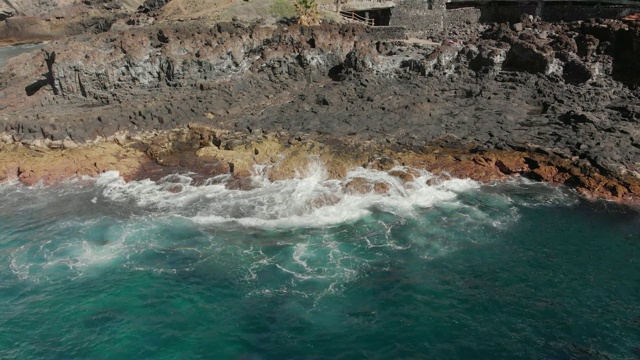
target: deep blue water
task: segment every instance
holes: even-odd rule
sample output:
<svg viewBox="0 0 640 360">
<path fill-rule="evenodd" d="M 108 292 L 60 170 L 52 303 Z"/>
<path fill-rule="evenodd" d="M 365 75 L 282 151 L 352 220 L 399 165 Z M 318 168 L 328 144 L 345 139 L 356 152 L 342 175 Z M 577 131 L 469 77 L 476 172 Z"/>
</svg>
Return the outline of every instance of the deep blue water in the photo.
<svg viewBox="0 0 640 360">
<path fill-rule="evenodd" d="M 14 184 L 0 185 L 0 359 L 520 359 L 640 359 L 640 211 L 611 203 L 586 201 L 566 189 L 521 182 L 486 187 L 458 179 L 427 187 L 424 176 L 406 187 L 378 172 L 353 174 L 390 182 L 393 190 L 387 195 L 349 195 L 341 192 L 341 183 L 324 180 L 320 170 L 305 178 L 279 183 L 262 183 L 257 189 L 245 192 L 227 190 L 220 184 L 191 188 L 188 177 L 173 177 L 159 183 L 145 182 L 126 184 L 110 173 L 95 181 L 79 181 L 52 187 L 24 187 Z"/>
</svg>

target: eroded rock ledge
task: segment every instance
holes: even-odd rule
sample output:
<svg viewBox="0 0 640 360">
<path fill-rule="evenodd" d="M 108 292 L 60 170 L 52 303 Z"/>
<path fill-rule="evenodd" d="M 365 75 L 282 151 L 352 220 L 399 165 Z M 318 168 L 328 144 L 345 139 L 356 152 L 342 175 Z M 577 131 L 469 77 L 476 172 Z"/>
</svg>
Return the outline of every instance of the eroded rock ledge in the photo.
<svg viewBox="0 0 640 360">
<path fill-rule="evenodd" d="M 439 177 L 469 178 L 483 182 L 500 181 L 520 176 L 535 180 L 568 185 L 589 198 L 602 198 L 635 205 L 640 204 L 640 181 L 635 175 L 613 176 L 578 159 L 569 159 L 537 149 L 509 150 L 484 150 L 468 145 L 452 146 L 446 143 L 409 149 L 402 147 L 384 147 L 369 141 L 365 143 L 327 136 L 296 136 L 285 132 L 273 133 L 249 133 L 215 129 L 199 124 L 191 124 L 187 127 L 168 131 L 136 134 L 119 133 L 111 139 L 83 146 L 64 149 L 52 149 L 19 144 L 3 145 L 0 154 L 0 179 L 4 181 L 18 180 L 25 185 L 49 184 L 84 175 L 94 176 L 109 170 L 117 170 L 127 181 L 147 179 L 158 180 L 167 175 L 189 172 L 197 185 L 220 175 L 229 175 L 220 179 L 231 189 L 248 189 L 252 187 L 250 178 L 259 167 L 273 181 L 296 177 L 307 168 L 311 162 L 318 162 L 325 166 L 330 179 L 344 179 L 348 171 L 361 167 L 384 171 L 404 182 L 413 181 L 417 170 L 424 169 Z M 351 192 L 387 192 L 385 185 L 373 183 L 365 179 L 353 179 L 343 185 Z M 406 170 L 396 170 L 400 165 Z"/>
<path fill-rule="evenodd" d="M 94 175 L 106 170 L 120 170 L 126 179 L 156 178 L 174 171 L 196 171 L 202 178 L 229 173 L 240 188 L 254 164 L 271 165 L 270 177 L 275 180 L 292 176 L 313 156 L 326 164 L 332 177 L 340 178 L 352 167 L 369 166 L 388 171 L 393 164 L 487 181 L 519 176 L 572 186 L 587 195 L 636 204 L 640 193 L 640 88 L 638 84 L 640 25 L 611 20 L 550 24 L 529 17 L 516 27 L 509 24 L 479 24 L 475 35 L 438 44 L 402 39 L 381 40 L 361 26 L 329 24 L 315 27 L 185 23 L 122 27 L 96 35 L 71 38 L 47 45 L 43 51 L 17 56 L 0 71 L 0 126 L 4 143 L 1 163 L 4 179 L 18 178 L 25 183 L 53 182 L 78 174 Z"/>
</svg>

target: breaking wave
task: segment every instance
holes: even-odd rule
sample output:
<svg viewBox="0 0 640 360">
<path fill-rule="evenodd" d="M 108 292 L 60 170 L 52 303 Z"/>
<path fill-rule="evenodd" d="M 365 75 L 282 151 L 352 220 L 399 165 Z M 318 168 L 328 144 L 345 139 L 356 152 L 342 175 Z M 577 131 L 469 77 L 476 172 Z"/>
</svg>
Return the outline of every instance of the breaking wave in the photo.
<svg viewBox="0 0 640 360">
<path fill-rule="evenodd" d="M 199 224 L 232 223 L 248 227 L 271 227 L 280 228 L 321 227 L 352 222 L 370 215 L 375 210 L 388 212 L 401 216 L 414 216 L 416 209 L 431 207 L 440 203 L 454 201 L 458 193 L 479 188 L 479 184 L 471 180 L 450 179 L 428 186 L 428 181 L 436 176 L 425 171 L 420 171 L 414 180 L 405 183 L 386 172 L 361 168 L 350 172 L 344 180 L 329 180 L 325 168 L 318 164 L 312 164 L 304 173 L 294 179 L 270 182 L 261 171 L 251 178 L 254 188 L 249 190 L 228 190 L 223 183 L 193 186 L 191 177 L 184 175 L 171 175 L 158 182 L 146 181 L 126 183 L 114 172 L 103 175 L 97 180 L 98 185 L 103 188 L 102 195 L 106 200 L 114 202 L 134 202 L 137 206 L 155 211 L 167 211 L 190 219 Z M 355 194 L 344 189 L 344 185 L 357 178 L 373 183 L 383 183 L 388 190 L 384 193 L 368 192 Z M 408 169 L 399 167 L 392 170 L 404 171 Z"/>
<path fill-rule="evenodd" d="M 225 177 L 219 177 L 197 186 L 188 174 L 172 175 L 155 182 L 149 180 L 126 182 L 115 172 L 108 172 L 94 179 L 81 179 L 55 186 L 26 187 L 16 184 L 0 185 L 0 209 L 7 223 L 21 224 L 5 231 L 2 240 L 3 252 L 9 253 L 9 268 L 14 275 L 23 280 L 54 282 L 67 281 L 86 276 L 97 276 L 107 269 L 119 269 L 175 273 L 199 271 L 203 268 L 225 266 L 236 269 L 239 281 L 258 281 L 267 274 L 282 277 L 283 288 L 278 291 L 304 291 L 304 282 L 324 283 L 322 292 L 336 291 L 347 282 L 359 277 L 370 268 L 387 266 L 389 251 L 410 251 L 426 260 L 434 259 L 469 245 L 488 241 L 485 233 L 507 228 L 519 218 L 517 206 L 536 206 L 548 203 L 570 203 L 576 196 L 558 188 L 518 182 L 497 186 L 482 186 L 475 181 L 450 178 L 439 178 L 429 172 L 397 167 L 388 172 L 362 168 L 351 171 L 343 180 L 329 179 L 325 168 L 319 164 L 313 164 L 293 179 L 272 182 L 267 180 L 264 169 L 256 169 L 250 190 L 228 190 Z M 383 184 L 381 192 L 374 186 L 353 191 L 348 184 L 356 180 L 368 184 Z M 395 171 L 413 174 L 405 181 L 391 174 Z M 253 289 L 253 292 L 273 292 L 277 289 Z"/>
</svg>

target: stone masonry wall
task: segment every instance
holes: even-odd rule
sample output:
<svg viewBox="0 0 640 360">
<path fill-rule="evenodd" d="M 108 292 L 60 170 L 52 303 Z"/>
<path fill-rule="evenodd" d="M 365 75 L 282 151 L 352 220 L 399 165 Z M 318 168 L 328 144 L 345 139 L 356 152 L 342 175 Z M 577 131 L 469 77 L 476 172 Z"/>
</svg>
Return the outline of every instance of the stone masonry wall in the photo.
<svg viewBox="0 0 640 360">
<path fill-rule="evenodd" d="M 390 22 L 390 26 L 402 26 L 406 27 L 408 36 L 417 37 L 430 37 L 431 34 L 440 34 L 444 28 L 444 20 L 445 4 L 443 0 L 434 0 L 431 3 L 431 9 L 429 9 L 430 3 L 426 0 L 398 0 L 396 7 L 392 9 L 392 13 Z"/>
<path fill-rule="evenodd" d="M 470 7 L 468 8 L 464 8 L 448 10 L 445 10 L 444 17 L 444 24 L 445 30 L 453 28 L 462 27 L 466 25 L 471 25 L 476 24 L 480 22 L 481 15 L 481 11 L 477 8 Z"/>
<path fill-rule="evenodd" d="M 479 9 L 471 7 L 451 10 L 446 10 L 446 1 L 442 0 L 396 0 L 397 5 L 392 11 L 390 26 L 404 26 L 407 30 L 407 36 L 421 38 L 430 38 L 437 41 L 443 40 L 447 35 L 451 29 L 463 27 L 470 24 L 478 24 L 481 14 Z"/>
<path fill-rule="evenodd" d="M 429 38 L 439 41 L 448 37 L 451 31 L 455 33 L 462 29 L 469 27 L 480 22 L 484 23 L 491 22 L 519 22 L 523 14 L 536 15 L 547 21 L 573 21 L 599 17 L 606 18 L 617 18 L 632 12 L 640 12 L 640 5 L 636 8 L 605 6 L 584 6 L 567 4 L 557 5 L 524 3 L 519 5 L 502 5 L 490 4 L 482 6 L 452 9 L 446 10 L 446 0 L 396 0 L 397 6 L 392 10 L 390 26 L 404 26 L 408 37 Z"/>
<path fill-rule="evenodd" d="M 380 40 L 386 40 L 407 39 L 405 27 L 395 26 L 382 26 L 378 27 L 370 27 L 372 39 Z"/>
</svg>

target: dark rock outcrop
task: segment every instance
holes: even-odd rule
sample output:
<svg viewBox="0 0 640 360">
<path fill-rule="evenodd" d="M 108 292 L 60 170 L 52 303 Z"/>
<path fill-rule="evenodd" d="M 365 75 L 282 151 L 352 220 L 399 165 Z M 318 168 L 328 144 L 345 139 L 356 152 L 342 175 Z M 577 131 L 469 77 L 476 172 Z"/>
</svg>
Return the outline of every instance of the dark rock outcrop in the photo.
<svg viewBox="0 0 640 360">
<path fill-rule="evenodd" d="M 137 9 L 138 12 L 143 13 L 148 13 L 153 12 L 160 9 L 172 0 L 145 0 L 143 4 Z"/>
<path fill-rule="evenodd" d="M 235 22 L 210 25 L 199 22 L 111 30 L 86 38 L 72 39 L 46 47 L 56 53 L 53 87 L 44 87 L 28 98 L 23 88 L 48 71 L 40 54 L 25 55 L 10 62 L 0 74 L 0 123 L 7 141 L 54 148 L 114 137 L 123 132 L 134 135 L 151 131 L 161 133 L 196 123 L 239 134 L 226 140 L 205 137 L 166 156 L 150 147 L 144 151 L 163 167 L 194 163 L 178 154 L 186 149 L 213 146 L 221 151 L 238 152 L 259 150 L 251 145 L 264 135 L 278 136 L 283 145 L 312 153 L 335 140 L 416 156 L 402 159 L 418 167 L 486 180 L 515 174 L 556 183 L 565 183 L 603 197 L 635 200 L 640 194 L 640 155 L 638 65 L 638 26 L 609 20 L 604 23 L 592 22 L 558 24 L 523 22 L 516 32 L 507 24 L 496 24 L 467 42 L 448 41 L 440 45 L 418 41 L 373 39 L 365 26 L 326 24 L 317 27 L 245 25 Z M 306 143 L 309 139 L 323 139 L 318 144 Z"/>
</svg>

